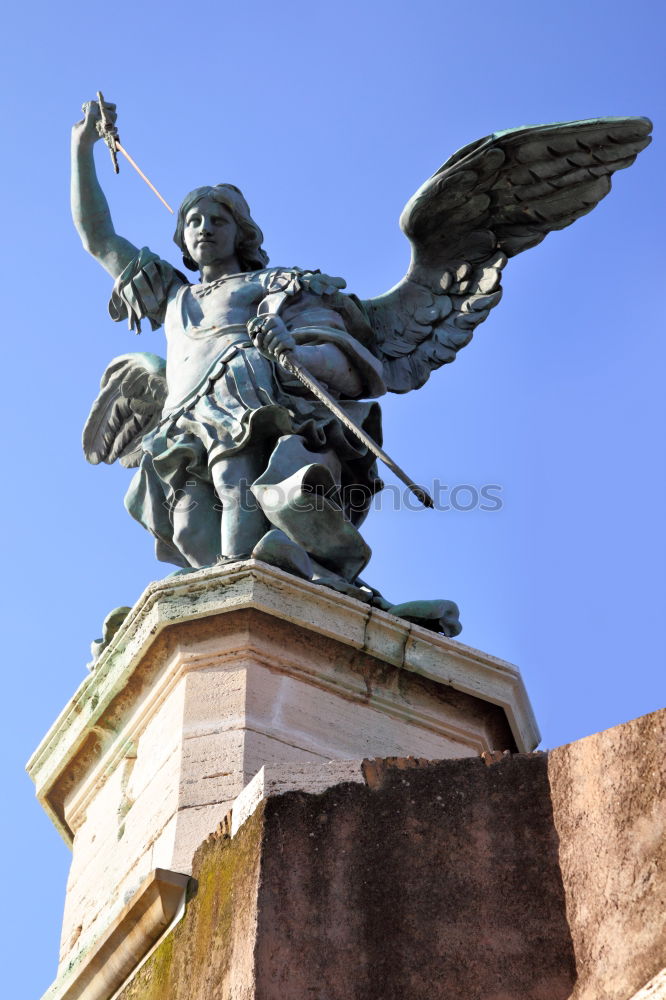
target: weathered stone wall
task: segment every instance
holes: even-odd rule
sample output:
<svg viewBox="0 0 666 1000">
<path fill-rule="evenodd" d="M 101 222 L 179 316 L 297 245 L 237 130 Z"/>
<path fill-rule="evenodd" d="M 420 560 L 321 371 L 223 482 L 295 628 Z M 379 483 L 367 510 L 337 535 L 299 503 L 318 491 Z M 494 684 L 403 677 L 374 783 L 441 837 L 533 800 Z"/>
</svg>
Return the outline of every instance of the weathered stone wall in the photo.
<svg viewBox="0 0 666 1000">
<path fill-rule="evenodd" d="M 221 1000 L 243 1000 L 254 997 L 254 955 L 262 850 L 264 839 L 263 810 L 261 806 L 232 840 L 227 836 L 211 836 L 201 847 L 195 856 L 194 867 L 196 883 L 184 918 L 139 971 L 122 994 L 123 1000 Z"/>
<path fill-rule="evenodd" d="M 567 914 L 578 966 L 578 980 L 571 1000 L 626 1000 L 666 965 L 666 710 L 656 712 L 550 752 L 548 769 L 555 823 L 560 842 L 560 865 L 566 894 Z"/>
<path fill-rule="evenodd" d="M 666 963 L 663 822 L 664 784 L 663 741 L 666 713 L 658 713 L 546 754 L 504 756 L 490 765 L 480 759 L 449 760 L 407 769 L 381 761 L 366 767 L 368 786 L 342 783 L 317 796 L 293 791 L 267 799 L 233 839 L 219 835 L 201 846 L 194 863 L 199 887 L 182 922 L 122 993 L 122 1000 L 464 1000 L 627 1000 Z"/>
<path fill-rule="evenodd" d="M 476 997 L 568 998 L 573 981 L 573 954 L 566 919 L 548 791 L 546 757 L 515 757 L 488 768 L 480 758 L 408 771 L 388 769 L 375 789 L 341 785 L 314 799 L 295 793 L 267 803 L 264 823 L 271 850 L 266 852 L 262 872 L 263 886 L 272 890 L 262 893 L 256 952 L 257 998 L 292 1000 L 313 996 L 326 1000 Z"/>
</svg>

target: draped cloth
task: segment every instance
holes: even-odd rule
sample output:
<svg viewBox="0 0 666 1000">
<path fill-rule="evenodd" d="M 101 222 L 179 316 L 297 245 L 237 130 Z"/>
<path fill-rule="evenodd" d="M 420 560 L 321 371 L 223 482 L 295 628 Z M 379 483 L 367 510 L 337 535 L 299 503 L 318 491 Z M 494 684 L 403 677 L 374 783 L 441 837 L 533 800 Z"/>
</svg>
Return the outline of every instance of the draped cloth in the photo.
<svg viewBox="0 0 666 1000">
<path fill-rule="evenodd" d="M 235 456 L 248 447 L 260 446 L 267 458 L 266 466 L 252 490 L 271 524 L 278 527 L 317 560 L 347 579 L 355 577 L 369 557 L 369 550 L 356 530 L 365 518 L 373 496 L 381 487 L 374 457 L 321 402 L 309 396 L 300 383 L 253 347 L 244 323 L 205 326 L 198 301 L 182 275 L 144 248 L 116 282 L 109 308 L 114 319 L 128 318 L 134 327 L 146 316 L 154 327 L 164 322 L 170 351 L 179 359 L 186 349 L 190 358 L 199 345 L 207 364 L 181 399 L 168 398 L 160 423 L 142 439 L 143 457 L 124 501 L 130 514 L 155 536 L 157 558 L 183 566 L 190 565 L 175 545 L 171 509 L 186 485 L 193 482 L 209 496 L 210 507 L 222 513 L 213 486 L 211 470 L 217 461 Z M 350 318 L 324 304 L 320 296 L 308 291 L 283 311 L 283 318 L 298 345 L 334 344 L 342 351 L 362 381 L 361 396 L 376 396 L 384 392 L 380 363 L 347 328 Z M 380 407 L 375 401 L 340 399 L 340 406 L 380 445 L 382 440 Z M 243 275 L 254 301 L 246 319 L 253 317 L 270 279 L 280 268 Z M 303 498 L 315 483 L 325 498 L 316 511 L 303 505 Z M 219 551 L 219 531 L 210 544 L 211 563 Z M 204 302 L 209 312 L 205 322 L 216 316 L 213 296 Z M 214 330 L 203 340 L 198 330 Z M 192 327 L 191 317 L 202 325 Z"/>
</svg>

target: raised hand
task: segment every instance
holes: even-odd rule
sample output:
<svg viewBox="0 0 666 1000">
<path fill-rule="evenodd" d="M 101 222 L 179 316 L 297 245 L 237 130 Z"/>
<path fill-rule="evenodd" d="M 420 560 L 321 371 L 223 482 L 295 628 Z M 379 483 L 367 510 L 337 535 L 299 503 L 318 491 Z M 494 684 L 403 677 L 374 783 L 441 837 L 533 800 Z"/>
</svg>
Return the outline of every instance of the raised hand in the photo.
<svg viewBox="0 0 666 1000">
<path fill-rule="evenodd" d="M 73 220 L 84 247 L 115 279 L 138 253 L 138 249 L 130 242 L 116 233 L 111 217 L 108 204 L 97 178 L 94 160 L 94 144 L 101 138 L 100 131 L 102 120 L 99 101 L 87 101 L 82 107 L 84 118 L 73 125 L 71 146 L 72 160 L 71 187 L 71 206 Z M 104 102 L 103 107 L 108 120 L 107 130 L 115 133 L 116 111 L 115 104 Z M 112 156 L 115 165 L 115 151 L 111 150 Z"/>
<path fill-rule="evenodd" d="M 101 137 L 98 127 L 102 120 L 99 102 L 95 100 L 85 102 L 82 106 L 83 119 L 75 123 L 73 127 L 73 135 L 80 140 L 95 143 Z M 104 101 L 104 110 L 108 121 L 114 129 L 117 118 L 116 104 Z"/>
</svg>

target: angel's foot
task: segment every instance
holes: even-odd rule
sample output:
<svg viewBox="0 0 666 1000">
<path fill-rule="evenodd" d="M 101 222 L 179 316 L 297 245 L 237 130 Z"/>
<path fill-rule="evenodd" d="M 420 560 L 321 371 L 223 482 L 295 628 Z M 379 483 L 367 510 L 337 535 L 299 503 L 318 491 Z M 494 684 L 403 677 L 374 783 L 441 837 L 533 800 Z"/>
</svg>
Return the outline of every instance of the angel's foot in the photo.
<svg viewBox="0 0 666 1000">
<path fill-rule="evenodd" d="M 102 628 L 102 636 L 92 641 L 91 646 L 92 662 L 88 665 L 89 669 L 93 669 L 97 660 L 103 651 L 110 643 L 131 611 L 131 607 L 127 606 L 121 606 L 114 609 L 108 614 L 104 620 Z"/>
<path fill-rule="evenodd" d="M 242 553 L 244 554 L 232 555 L 220 555 L 216 560 L 215 564 L 216 566 L 233 564 L 232 563 L 244 561 L 251 558 L 251 553 Z"/>
<path fill-rule="evenodd" d="M 359 576 L 354 583 L 365 592 L 368 596 L 363 599 L 374 607 L 384 611 L 389 611 L 393 604 L 385 598 L 378 590 L 363 580 Z"/>
<path fill-rule="evenodd" d="M 425 600 L 423 601 L 414 601 L 392 606 L 387 609 L 389 613 L 426 628 L 442 633 L 448 637 L 456 637 L 462 630 L 462 626 L 459 620 L 459 610 L 455 602 L 446 600 Z"/>
<path fill-rule="evenodd" d="M 293 541 L 280 529 L 270 529 L 255 546 L 251 554 L 252 558 L 256 559 L 305 579 L 310 580 L 313 574 L 313 567 L 307 552 Z"/>
</svg>

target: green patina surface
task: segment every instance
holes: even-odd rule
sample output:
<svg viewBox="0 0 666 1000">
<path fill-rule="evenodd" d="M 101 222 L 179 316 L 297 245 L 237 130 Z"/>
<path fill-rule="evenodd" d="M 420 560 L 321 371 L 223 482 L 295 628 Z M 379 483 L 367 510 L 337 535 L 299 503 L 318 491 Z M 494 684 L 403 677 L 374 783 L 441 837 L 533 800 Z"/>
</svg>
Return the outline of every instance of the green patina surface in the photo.
<svg viewBox="0 0 666 1000">
<path fill-rule="evenodd" d="M 210 1000 L 211 996 L 245 996 L 253 975 L 252 960 L 258 879 L 263 833 L 263 807 L 258 809 L 233 839 L 221 836 L 207 841 L 200 847 L 194 859 L 193 874 L 197 884 L 188 901 L 185 915 L 120 994 L 118 1000 L 164 1000 L 187 996 L 189 1000 Z M 247 955 L 237 953 L 245 944 Z"/>
<path fill-rule="evenodd" d="M 422 387 L 433 371 L 453 361 L 502 297 L 502 272 L 508 260 L 585 215 L 609 193 L 613 172 L 627 168 L 650 142 L 651 122 L 641 117 L 601 118 L 501 130 L 461 148 L 411 196 L 399 222 L 412 247 L 411 264 L 401 281 L 385 294 L 364 300 L 343 291 L 347 282 L 311 269 L 270 267 L 261 232 L 239 187 L 227 183 L 195 188 L 181 202 L 174 237 L 186 268 L 200 274 L 195 284 L 165 259 L 117 234 L 95 167 L 94 145 L 102 138 L 115 149 L 117 111 L 98 94 L 72 129 L 71 203 L 73 220 L 86 251 L 115 279 L 108 313 L 139 333 L 142 320 L 167 331 L 168 362 L 148 351 L 123 354 L 108 365 L 83 432 L 84 454 L 92 464 L 116 462 L 137 469 L 124 502 L 129 513 L 154 536 L 156 558 L 188 570 L 251 557 L 453 637 L 462 630 L 453 601 L 416 601 L 395 605 L 361 579 L 371 553 L 359 530 L 382 483 L 375 460 L 380 459 L 427 508 L 436 504 L 383 450 L 379 399 L 386 391 L 402 394 Z M 91 651 L 97 658 L 120 626 L 127 608 L 113 609 Z M 325 502 L 312 503 L 313 491 Z"/>
</svg>

